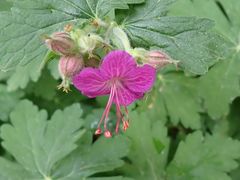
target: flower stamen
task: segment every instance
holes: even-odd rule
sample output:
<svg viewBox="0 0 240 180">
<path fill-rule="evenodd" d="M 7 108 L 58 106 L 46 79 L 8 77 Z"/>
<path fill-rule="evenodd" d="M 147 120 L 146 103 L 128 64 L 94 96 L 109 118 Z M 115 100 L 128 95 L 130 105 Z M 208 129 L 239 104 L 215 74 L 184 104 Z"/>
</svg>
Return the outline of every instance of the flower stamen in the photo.
<svg viewBox="0 0 240 180">
<path fill-rule="evenodd" d="M 129 115 L 128 110 L 126 106 L 124 106 L 126 118 L 127 120 L 126 119 L 123 123 L 123 130 L 126 131 L 129 126 Z"/>
<path fill-rule="evenodd" d="M 102 132 L 101 128 L 97 128 L 96 132 L 95 130 L 95 135 L 100 135 Z"/>
<path fill-rule="evenodd" d="M 104 131 L 105 131 L 104 133 L 105 137 L 111 137 L 111 134 L 107 127 L 107 122 L 111 106 L 112 106 L 114 95 L 115 93 L 113 92 L 117 91 L 114 89 L 116 89 L 114 85 L 111 89 L 110 95 L 105 109 L 101 118 L 98 124 L 98 127 L 96 131 L 95 132 L 96 135 L 98 135 L 102 133 L 101 126 L 101 125 L 104 119 Z"/>
<path fill-rule="evenodd" d="M 116 106 L 116 111 L 117 121 L 115 131 L 117 135 L 119 128 L 119 126 L 120 122 L 122 118 L 121 111 L 119 109 L 117 104 Z"/>
<path fill-rule="evenodd" d="M 129 121 L 127 120 L 126 119 L 123 123 L 123 130 L 126 131 L 129 126 Z"/>
<path fill-rule="evenodd" d="M 112 136 L 111 132 L 109 131 L 107 127 L 107 123 L 109 116 L 110 109 L 112 105 L 114 99 L 115 97 L 116 103 L 116 111 L 117 121 L 115 131 L 117 135 L 119 131 L 120 121 L 122 121 L 123 125 L 123 130 L 126 131 L 129 126 L 128 113 L 127 107 L 125 106 L 124 106 L 126 114 L 125 112 L 126 117 L 127 115 L 127 119 L 126 121 L 123 114 L 121 111 L 121 106 L 120 106 L 117 88 L 119 81 L 115 80 L 114 83 L 112 83 L 110 94 L 106 107 L 100 120 L 98 124 L 98 127 L 96 131 L 95 130 L 95 135 L 99 135 L 102 133 L 101 126 L 104 120 L 104 136 L 108 138 Z"/>
<path fill-rule="evenodd" d="M 116 110 L 118 115 L 117 116 L 118 119 L 117 122 L 115 130 L 116 133 L 118 133 L 119 129 L 120 121 L 122 120 L 123 123 L 123 118 L 124 118 L 122 113 L 121 110 L 121 109 L 118 96 L 117 91 L 116 92 L 115 96 L 116 100 Z M 120 81 L 115 81 L 118 82 Z"/>
</svg>

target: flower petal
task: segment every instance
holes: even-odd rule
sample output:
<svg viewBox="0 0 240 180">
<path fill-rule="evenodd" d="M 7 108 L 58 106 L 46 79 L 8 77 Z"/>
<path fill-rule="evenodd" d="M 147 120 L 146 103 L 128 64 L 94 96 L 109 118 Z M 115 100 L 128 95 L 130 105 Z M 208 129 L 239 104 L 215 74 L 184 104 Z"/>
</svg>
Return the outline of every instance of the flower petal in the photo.
<svg viewBox="0 0 240 180">
<path fill-rule="evenodd" d="M 129 105 L 138 99 L 141 99 L 144 95 L 144 93 L 138 92 L 133 92 L 126 88 L 122 87 L 121 89 L 117 89 L 117 93 L 115 97 L 114 98 L 114 103 L 119 103 L 119 105 L 123 106 L 127 106 Z M 118 101 L 117 99 L 118 97 Z"/>
<path fill-rule="evenodd" d="M 130 90 L 134 92 L 145 92 L 149 91 L 152 87 L 155 81 L 156 75 L 156 71 L 152 66 L 148 65 L 143 65 L 145 66 L 135 68 L 133 72 L 131 72 L 127 78 L 126 78 L 124 82 L 124 86 L 125 86 Z"/>
<path fill-rule="evenodd" d="M 110 88 L 106 85 L 106 81 L 107 81 L 104 75 L 105 74 L 100 73 L 99 69 L 89 68 L 85 68 L 78 74 L 73 77 L 73 83 L 75 87 L 85 95 L 89 97 L 94 97 L 104 95 L 106 95 L 110 93 Z"/>
<path fill-rule="evenodd" d="M 125 77 L 129 72 L 134 70 L 136 67 L 136 63 L 133 57 L 125 51 L 120 50 L 116 50 L 111 52 L 106 56 L 105 57 L 101 66 L 100 69 L 105 72 L 108 76 L 109 78 L 114 77 Z"/>
</svg>

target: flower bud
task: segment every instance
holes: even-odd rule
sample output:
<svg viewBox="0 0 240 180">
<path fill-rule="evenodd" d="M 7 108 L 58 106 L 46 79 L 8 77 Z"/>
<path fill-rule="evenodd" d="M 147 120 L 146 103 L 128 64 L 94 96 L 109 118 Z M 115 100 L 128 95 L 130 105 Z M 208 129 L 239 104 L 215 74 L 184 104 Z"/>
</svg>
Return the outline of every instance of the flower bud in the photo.
<svg viewBox="0 0 240 180">
<path fill-rule="evenodd" d="M 58 66 L 59 72 L 62 78 L 62 82 L 58 87 L 59 89 L 63 88 L 63 91 L 67 92 L 71 90 L 70 89 L 71 78 L 79 72 L 81 71 L 81 70 L 84 66 L 83 58 L 80 56 L 63 56 L 62 58 L 61 56 Z"/>
<path fill-rule="evenodd" d="M 79 50 L 82 54 L 84 54 L 88 53 L 89 55 L 89 57 L 94 57 L 93 53 L 94 49 L 101 45 L 102 44 L 104 44 L 104 42 L 102 38 L 98 35 L 90 33 L 88 33 L 88 34 L 80 36 L 78 40 L 78 44 Z"/>
<path fill-rule="evenodd" d="M 138 63 L 138 61 L 142 63 L 142 62 L 146 60 L 146 54 L 148 54 L 148 51 L 143 48 L 136 48 L 132 49 L 132 48 L 127 51 L 127 52 L 133 56 L 137 61 Z"/>
<path fill-rule="evenodd" d="M 57 53 L 61 55 L 69 55 L 74 54 L 74 53 L 76 50 L 76 45 L 74 41 L 71 37 L 67 32 L 56 32 L 52 34 L 52 36 L 45 39 L 45 42 L 48 47 L 48 48 Z"/>
<path fill-rule="evenodd" d="M 147 64 L 151 65 L 152 66 L 157 69 L 160 69 L 168 64 L 173 64 L 177 66 L 178 62 L 179 61 L 175 61 L 171 60 L 171 59 L 167 54 L 162 52 L 158 50 L 156 50 L 148 52 L 146 58 L 144 62 Z"/>
</svg>

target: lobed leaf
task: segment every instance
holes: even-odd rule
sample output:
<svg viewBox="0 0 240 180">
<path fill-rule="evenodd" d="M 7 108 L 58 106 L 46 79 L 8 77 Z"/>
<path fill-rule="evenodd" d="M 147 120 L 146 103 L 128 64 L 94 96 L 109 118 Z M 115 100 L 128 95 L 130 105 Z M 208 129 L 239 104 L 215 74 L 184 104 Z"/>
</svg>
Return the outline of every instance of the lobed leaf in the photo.
<svg viewBox="0 0 240 180">
<path fill-rule="evenodd" d="M 239 1 L 230 0 L 229 2 L 223 1 L 211 1 L 207 0 L 199 1 L 193 1 L 188 0 L 177 2 L 175 6 L 170 10 L 171 14 L 176 15 L 183 15 L 187 16 L 191 15 L 205 17 L 213 19 L 216 23 L 216 29 L 223 34 L 232 42 L 227 44 L 225 51 L 228 51 L 229 56 L 222 62 L 212 68 L 208 74 L 199 80 L 199 95 L 203 98 L 205 107 L 209 114 L 213 119 L 217 119 L 228 114 L 229 110 L 229 105 L 235 98 L 239 96 L 240 89 L 239 82 L 239 76 L 238 69 L 240 68 L 239 59 L 240 61 L 239 51 L 240 47 L 239 38 L 239 21 L 237 15 L 238 14 Z M 183 9 L 188 9 L 188 11 L 183 11 Z"/>
<path fill-rule="evenodd" d="M 11 112 L 14 108 L 18 102 L 19 102 L 23 95 L 23 92 L 19 91 L 15 92 L 11 92 L 7 91 L 7 87 L 5 85 L 1 84 L 0 85 L 0 116 L 0 120 L 5 121 L 7 121 L 9 116 Z"/>
<path fill-rule="evenodd" d="M 126 131 L 126 135 L 128 136 L 132 143 L 130 151 L 127 157 L 129 162 L 123 166 L 122 170 L 126 175 L 135 179 L 143 180 L 148 179 L 162 179 L 165 174 L 164 168 L 167 162 L 167 159 L 169 147 L 169 140 L 167 136 L 167 130 L 162 121 L 157 120 L 153 122 L 149 118 L 147 113 L 141 113 L 131 112 L 130 121 L 130 128 Z"/>
<path fill-rule="evenodd" d="M 0 179 L 3 180 L 22 180 L 28 178 L 28 179 L 31 178 L 32 175 L 30 174 L 25 170 L 18 164 L 10 161 L 3 158 L 0 158 Z"/>
<path fill-rule="evenodd" d="M 240 73 L 238 70 L 240 67 L 240 55 L 236 55 L 218 64 L 213 68 L 209 71 L 209 73 L 199 79 L 199 92 L 201 97 L 203 97 L 204 101 L 204 105 L 206 109 L 209 114 L 213 119 L 217 119 L 221 117 L 222 116 L 226 116 L 229 112 L 230 107 L 229 106 L 232 101 L 237 97 L 240 95 L 240 85 L 239 83 Z"/>
<path fill-rule="evenodd" d="M 12 154 L 15 158 L 24 168 L 26 170 L 33 174 L 37 177 L 47 177 L 51 175 L 51 171 L 55 164 L 77 148 L 77 145 L 75 143 L 79 138 L 83 131 L 79 130 L 82 125 L 80 118 L 82 113 L 79 105 L 75 104 L 67 108 L 63 111 L 59 110 L 55 112 L 50 121 L 47 121 L 47 115 L 46 111 L 39 111 L 37 107 L 30 102 L 26 100 L 24 100 L 17 105 L 15 110 L 11 114 L 11 119 L 12 125 L 5 124 L 1 128 L 1 136 L 3 140 L 2 144 L 5 149 Z"/>
<path fill-rule="evenodd" d="M 231 180 L 227 173 L 234 169 L 238 166 L 236 159 L 240 157 L 239 153 L 240 147 L 240 142 L 232 139 L 228 137 L 223 137 L 219 135 L 216 135 L 204 137 L 201 132 L 196 132 L 187 136 L 185 141 L 180 143 L 174 158 L 170 164 L 167 169 L 167 178 L 173 180 L 203 180 L 201 179 L 208 180 L 220 179 L 223 180 Z"/>
<path fill-rule="evenodd" d="M 207 19 L 200 19 L 189 17 L 161 17 L 159 18 L 143 19 L 132 22 L 124 21 L 124 29 L 128 34 L 133 43 L 134 46 L 139 46 L 152 47 L 159 48 L 168 53 L 172 59 L 180 61 L 180 66 L 189 72 L 196 74 L 203 74 L 207 72 L 209 67 L 225 56 L 225 47 L 224 40 L 218 35 L 214 33 L 210 32 L 210 30 L 213 26 L 213 22 Z"/>
<path fill-rule="evenodd" d="M 111 139 L 101 138 L 98 141 L 91 145 L 91 141 L 89 141 L 83 146 L 80 145 L 79 148 L 63 161 L 62 161 L 54 171 L 53 177 L 56 179 L 63 180 L 67 179 L 71 180 L 75 180 L 84 178 L 100 172 L 104 172 L 114 170 L 114 169 L 123 165 L 123 161 L 119 159 L 126 155 L 128 151 L 129 141 L 125 138 L 121 136 L 116 137 Z"/>
<path fill-rule="evenodd" d="M 158 93 L 161 93 L 156 97 L 165 104 L 166 111 L 167 111 L 171 121 L 174 125 L 176 125 L 180 122 L 187 128 L 197 129 L 201 128 L 200 116 L 201 108 L 201 104 L 200 104 L 198 95 L 196 92 L 198 91 L 197 87 L 197 83 L 196 79 L 189 77 L 184 76 L 182 73 L 168 73 L 160 76 L 161 85 L 159 87 Z"/>
<path fill-rule="evenodd" d="M 45 34 L 51 34 L 52 32 L 62 30 L 64 26 L 69 23 L 73 23 L 82 19 L 96 18 L 97 16 L 101 17 L 114 9 L 128 8 L 127 4 L 138 3 L 142 3 L 144 0 L 128 0 L 122 1 L 110 0 L 112 1 L 101 0 L 97 1 L 93 0 L 66 0 L 62 1 L 52 0 L 23 0 L 21 1 L 13 0 L 14 6 L 10 12 L 0 12 L 0 17 L 2 20 L 0 23 L 0 28 L 1 32 L 0 37 L 0 47 L 1 45 L 0 54 L 1 58 L 0 65 L 0 70 L 8 70 L 14 68 L 19 64 L 24 65 L 34 60 L 37 62 L 41 61 L 46 53 L 46 49 L 41 41 L 41 37 Z M 105 6 L 107 1 L 109 6 Z"/>
<path fill-rule="evenodd" d="M 170 10 L 170 14 L 172 15 L 191 16 L 198 16 L 213 19 L 216 23 L 216 29 L 223 34 L 229 39 L 233 42 L 234 42 L 238 41 L 239 23 L 238 16 L 239 12 L 238 7 L 240 6 L 240 2 L 238 1 L 232 0 L 226 1 L 222 0 L 216 1 L 207 0 L 197 1 L 186 0 L 184 1 L 178 1 L 175 5 L 174 4 Z M 189 9 L 186 12 L 185 9 Z"/>
</svg>

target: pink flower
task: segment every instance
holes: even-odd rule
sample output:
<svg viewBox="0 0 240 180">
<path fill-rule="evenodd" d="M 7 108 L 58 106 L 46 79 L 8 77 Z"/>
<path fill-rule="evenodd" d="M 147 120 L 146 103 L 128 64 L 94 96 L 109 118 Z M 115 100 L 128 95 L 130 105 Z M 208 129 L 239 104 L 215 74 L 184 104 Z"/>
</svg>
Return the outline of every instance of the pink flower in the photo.
<svg viewBox="0 0 240 180">
<path fill-rule="evenodd" d="M 152 87 L 155 81 L 156 71 L 153 67 L 149 65 L 145 65 L 141 67 L 138 67 L 133 57 L 124 51 L 117 50 L 109 53 L 104 59 L 102 63 L 98 69 L 94 68 L 87 68 L 83 69 L 80 73 L 73 77 L 73 83 L 75 87 L 85 95 L 91 98 L 104 95 L 109 95 L 109 99 L 106 106 L 105 110 L 99 123 L 95 134 L 101 134 L 102 132 L 100 125 L 104 119 L 104 133 L 105 137 L 111 137 L 111 134 L 107 127 L 107 121 L 110 109 L 113 103 L 116 104 L 117 116 L 117 122 L 115 131 L 118 133 L 119 126 L 121 119 L 123 123 L 123 130 L 126 130 L 129 125 L 128 121 L 128 117 L 125 117 L 121 111 L 121 106 L 125 108 L 126 114 L 124 115 L 128 116 L 127 107 L 129 105 L 135 101 L 143 97 L 145 92 L 149 91 Z"/>
</svg>

